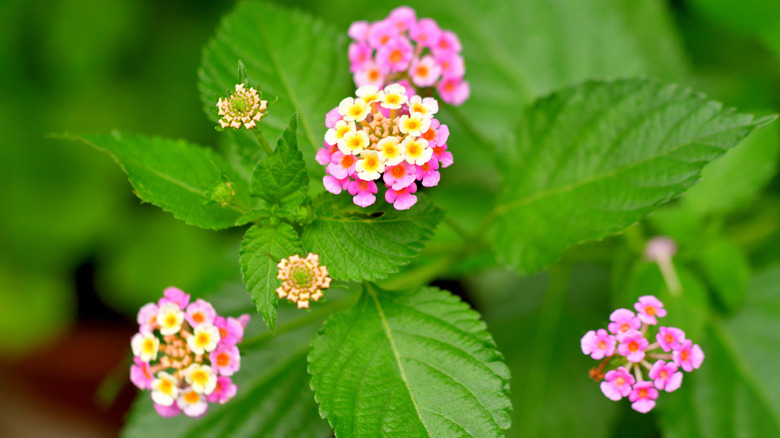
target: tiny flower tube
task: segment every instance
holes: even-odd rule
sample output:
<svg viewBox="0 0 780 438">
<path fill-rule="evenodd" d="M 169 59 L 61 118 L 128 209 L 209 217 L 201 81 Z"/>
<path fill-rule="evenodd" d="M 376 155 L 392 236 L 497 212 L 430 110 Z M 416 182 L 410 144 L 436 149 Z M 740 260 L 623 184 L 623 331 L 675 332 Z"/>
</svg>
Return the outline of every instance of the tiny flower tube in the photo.
<svg viewBox="0 0 780 438">
<path fill-rule="evenodd" d="M 469 97 L 470 88 L 464 77 L 466 71 L 462 53 L 462 45 L 456 34 L 448 30 L 442 30 L 436 21 L 430 18 L 418 18 L 415 10 L 407 6 L 400 6 L 390 12 L 386 18 L 375 22 L 359 21 L 352 23 L 347 32 L 352 41 L 348 48 L 350 67 L 356 86 L 372 85 L 380 88 L 395 83 L 403 83 L 424 89 L 426 94 L 435 90 L 439 93 L 439 99 L 451 104 L 460 105 Z M 415 92 L 406 91 L 409 96 Z"/>
<path fill-rule="evenodd" d="M 238 389 L 230 377 L 240 370 L 241 358 L 238 344 L 243 340 L 244 332 L 250 317 L 247 313 L 236 318 L 220 316 L 208 301 L 201 299 L 190 302 L 190 296 L 177 288 L 168 288 L 158 303 L 151 303 L 142 307 L 138 316 L 139 332 L 131 338 L 131 346 L 135 357 L 130 368 L 130 379 L 140 390 L 149 390 L 156 412 L 163 417 L 174 417 L 183 412 L 187 416 L 196 418 L 206 414 L 209 403 L 225 403 L 233 397 Z"/>
<path fill-rule="evenodd" d="M 602 362 L 588 372 L 590 377 L 600 383 L 601 390 L 606 397 L 616 401 L 628 396 L 634 410 L 645 414 L 654 408 L 660 391 L 673 392 L 682 386 L 684 372 L 691 372 L 702 365 L 704 358 L 703 350 L 686 337 L 685 332 L 679 328 L 666 326 L 655 328 L 659 318 L 667 315 L 662 302 L 652 295 L 640 296 L 634 307 L 637 313 L 625 308 L 619 308 L 612 312 L 609 319 L 608 329 L 589 330 L 581 339 L 582 353 Z"/>
</svg>

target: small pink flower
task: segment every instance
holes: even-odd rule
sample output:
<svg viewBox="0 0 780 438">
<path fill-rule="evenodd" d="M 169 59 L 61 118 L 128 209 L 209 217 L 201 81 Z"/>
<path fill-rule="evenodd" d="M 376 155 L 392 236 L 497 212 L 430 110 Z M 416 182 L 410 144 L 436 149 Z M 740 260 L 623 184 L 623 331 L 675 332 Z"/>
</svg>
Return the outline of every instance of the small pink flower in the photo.
<svg viewBox="0 0 780 438">
<path fill-rule="evenodd" d="M 216 319 L 217 314 L 212 305 L 208 302 L 202 299 L 198 299 L 188 306 L 185 314 L 185 318 L 187 321 L 193 328 L 201 324 L 213 324 L 215 317 Z"/>
<path fill-rule="evenodd" d="M 422 136 L 429 141 L 430 146 L 445 146 L 450 134 L 448 126 L 444 124 L 441 124 L 437 119 L 433 119 L 430 126 L 429 130 Z M 432 134 L 430 130 L 434 130 Z"/>
<path fill-rule="evenodd" d="M 218 348 L 211 352 L 209 357 L 213 370 L 217 373 L 226 376 L 231 376 L 240 369 L 240 362 L 241 358 L 238 347 L 234 345 L 221 345 Z"/>
<path fill-rule="evenodd" d="M 213 403 L 217 402 L 223 404 L 227 402 L 233 398 L 237 392 L 237 386 L 233 383 L 231 378 L 226 376 L 221 376 L 217 378 L 217 383 L 214 391 L 207 396 L 208 402 Z"/>
<path fill-rule="evenodd" d="M 151 389 L 154 378 L 149 369 L 149 363 L 142 361 L 139 357 L 134 357 L 134 363 L 130 369 L 130 378 L 133 384 L 140 389 L 145 390 Z"/>
<path fill-rule="evenodd" d="M 685 340 L 685 334 L 683 330 L 673 327 L 659 327 L 659 333 L 655 336 L 659 344 L 664 351 L 668 352 L 679 349 Z"/>
<path fill-rule="evenodd" d="M 677 251 L 677 245 L 675 241 L 668 237 L 664 236 L 657 236 L 650 239 L 646 244 L 644 254 L 645 258 L 651 261 L 658 262 L 664 260 L 669 260 Z"/>
<path fill-rule="evenodd" d="M 176 417 L 180 413 L 180 409 L 178 405 L 174 403 L 169 406 L 165 406 L 154 403 L 154 408 L 158 414 L 162 417 L 167 418 L 171 418 Z"/>
<path fill-rule="evenodd" d="M 332 146 L 325 144 L 325 147 L 319 149 L 316 154 L 315 159 L 320 165 L 325 165 L 329 164 L 332 160 L 333 155 L 339 150 L 337 144 Z"/>
<path fill-rule="evenodd" d="M 339 111 L 339 107 L 337 106 L 328 112 L 325 117 L 325 124 L 327 128 L 334 128 L 337 122 L 343 118 Z M 329 146 L 326 143 L 325 146 Z"/>
<path fill-rule="evenodd" d="M 347 189 L 350 182 L 350 178 L 346 177 L 342 179 L 338 179 L 330 175 L 323 176 L 323 185 L 326 190 L 331 193 L 336 194 L 340 194 L 342 191 Z"/>
<path fill-rule="evenodd" d="M 396 210 L 407 210 L 417 203 L 417 197 L 412 194 L 417 191 L 417 187 L 415 183 L 411 183 L 410 185 L 401 190 L 394 190 L 389 186 L 385 194 L 385 198 L 388 203 L 393 203 Z"/>
<path fill-rule="evenodd" d="M 227 318 L 219 316 L 215 318 L 214 325 L 218 329 L 220 336 L 220 344 L 228 344 L 233 345 L 242 342 L 243 338 L 245 325 L 240 320 L 241 318 L 250 316 L 247 314 L 239 316 L 239 319 L 228 317 Z"/>
<path fill-rule="evenodd" d="M 370 27 L 370 23 L 367 21 L 356 21 L 351 24 L 348 30 L 349 37 L 356 41 L 360 42 L 365 41 L 368 37 Z"/>
<path fill-rule="evenodd" d="M 630 311 L 631 310 L 621 308 L 614 311 L 610 316 L 610 321 L 613 321 L 608 326 L 609 331 L 617 335 L 630 330 L 639 330 L 642 324 L 640 319 L 635 316 L 634 312 Z"/>
<path fill-rule="evenodd" d="M 612 356 L 614 353 L 616 342 L 614 336 L 610 335 L 605 329 L 599 329 L 597 332 L 592 330 L 586 333 L 581 340 L 581 348 L 584 354 L 589 355 L 594 359 L 602 359 L 605 357 Z"/>
<path fill-rule="evenodd" d="M 445 78 L 439 82 L 436 88 L 443 101 L 456 105 L 460 105 L 467 100 L 470 94 L 470 87 L 467 81 L 457 78 Z"/>
<path fill-rule="evenodd" d="M 158 306 L 154 303 L 148 303 L 142 307 L 139 311 L 137 316 L 137 320 L 141 333 L 151 333 L 156 325 L 156 319 L 159 312 Z"/>
<path fill-rule="evenodd" d="M 401 72 L 407 69 L 413 57 L 414 49 L 410 42 L 405 38 L 396 38 L 391 41 L 377 50 L 376 59 L 377 64 L 382 68 L 391 72 Z"/>
<path fill-rule="evenodd" d="M 398 164 L 385 169 L 383 177 L 384 182 L 394 190 L 401 190 L 405 188 L 415 180 L 416 176 L 416 171 L 415 166 L 404 161 L 403 161 Z"/>
<path fill-rule="evenodd" d="M 456 53 L 446 52 L 448 53 L 439 53 L 435 55 L 435 59 L 441 70 L 441 74 L 443 78 L 448 78 L 457 80 L 463 77 L 465 73 L 465 65 L 463 57 Z"/>
<path fill-rule="evenodd" d="M 438 160 L 442 168 L 445 168 L 453 164 L 454 161 L 452 153 L 447 150 L 446 144 L 442 146 L 433 147 L 433 157 Z"/>
<path fill-rule="evenodd" d="M 678 366 L 672 362 L 666 362 L 662 360 L 658 360 L 652 367 L 649 372 L 649 376 L 654 382 L 655 387 L 660 390 L 665 390 L 668 392 L 672 392 L 680 387 L 683 377 L 683 373 L 678 371 Z"/>
<path fill-rule="evenodd" d="M 454 32 L 446 30 L 441 32 L 440 38 L 437 44 L 432 47 L 434 53 L 438 55 L 442 55 L 452 53 L 454 52 L 457 53 L 462 51 L 462 46 L 460 41 L 457 36 Z"/>
<path fill-rule="evenodd" d="M 658 391 L 653 386 L 652 382 L 646 381 L 637 383 L 634 387 L 632 391 L 629 395 L 629 399 L 632 403 L 632 408 L 641 413 L 647 413 L 655 407 L 655 400 L 658 396 Z"/>
<path fill-rule="evenodd" d="M 158 302 L 158 306 L 162 307 L 165 303 L 171 302 L 177 304 L 181 310 L 184 310 L 190 302 L 190 295 L 185 293 L 181 290 L 174 287 L 170 287 L 164 290 L 163 296 Z"/>
<path fill-rule="evenodd" d="M 237 320 L 241 325 L 243 329 L 245 329 L 252 317 L 248 314 L 241 314 L 237 319 Z M 243 332 L 241 338 L 243 339 Z"/>
<path fill-rule="evenodd" d="M 638 316 L 644 323 L 654 325 L 658 323 L 656 317 L 664 317 L 667 313 L 663 307 L 663 303 L 655 297 L 651 295 L 647 295 L 639 298 L 638 302 L 634 306 L 638 313 Z"/>
<path fill-rule="evenodd" d="M 442 32 L 435 20 L 428 18 L 423 18 L 413 25 L 409 30 L 409 35 L 412 40 L 425 47 L 435 47 L 439 42 Z"/>
<path fill-rule="evenodd" d="M 649 344 L 641 332 L 634 330 L 630 330 L 617 336 L 617 340 L 621 343 L 618 346 L 618 350 L 619 354 L 626 357 L 628 361 L 637 363 L 642 361 L 645 356 L 645 350 L 648 348 Z"/>
<path fill-rule="evenodd" d="M 417 19 L 415 10 L 407 6 L 401 6 L 391 11 L 387 19 L 395 25 L 399 32 L 403 32 L 411 28 L 415 24 Z"/>
<path fill-rule="evenodd" d="M 351 66 L 350 71 L 354 73 L 360 69 L 366 63 L 372 59 L 373 49 L 367 44 L 363 42 L 358 42 L 349 44 L 348 54 Z"/>
<path fill-rule="evenodd" d="M 434 157 L 429 161 L 420 166 L 416 166 L 416 179 L 421 181 L 422 185 L 425 187 L 434 187 L 440 182 L 440 173 L 438 172 L 439 164 L 438 160 Z"/>
<path fill-rule="evenodd" d="M 679 349 L 673 351 L 673 357 L 674 363 L 681 367 L 685 372 L 690 372 L 700 367 L 705 357 L 703 352 L 697 344 L 693 345 L 691 340 L 685 340 L 682 344 Z"/>
<path fill-rule="evenodd" d="M 331 158 L 331 163 L 326 167 L 327 172 L 338 180 L 342 180 L 355 173 L 355 164 L 357 160 L 354 155 L 345 154 L 340 151 L 336 151 Z"/>
<path fill-rule="evenodd" d="M 347 189 L 350 194 L 353 195 L 353 202 L 357 205 L 363 207 L 367 207 L 373 204 L 376 200 L 376 196 L 373 196 L 377 193 L 378 189 L 374 181 L 366 181 L 359 179 L 349 182 Z"/>
<path fill-rule="evenodd" d="M 368 32 L 368 41 L 371 47 L 378 49 L 383 47 L 399 37 L 399 32 L 395 24 L 390 21 L 379 21 L 370 25 L 370 28 Z"/>
<path fill-rule="evenodd" d="M 433 86 L 438 79 L 441 73 L 441 67 L 436 62 L 432 56 L 428 55 L 419 59 L 413 59 L 409 70 L 412 81 L 416 86 L 423 87 Z"/>
<path fill-rule="evenodd" d="M 386 72 L 381 66 L 374 61 L 367 61 L 354 75 L 354 82 L 359 87 L 366 85 L 372 85 L 381 88 L 384 86 Z"/>
<path fill-rule="evenodd" d="M 617 401 L 630 394 L 632 385 L 635 383 L 635 378 L 622 366 L 616 370 L 612 370 L 606 373 L 605 380 L 601 382 L 600 387 L 605 396 L 612 400 Z"/>
</svg>

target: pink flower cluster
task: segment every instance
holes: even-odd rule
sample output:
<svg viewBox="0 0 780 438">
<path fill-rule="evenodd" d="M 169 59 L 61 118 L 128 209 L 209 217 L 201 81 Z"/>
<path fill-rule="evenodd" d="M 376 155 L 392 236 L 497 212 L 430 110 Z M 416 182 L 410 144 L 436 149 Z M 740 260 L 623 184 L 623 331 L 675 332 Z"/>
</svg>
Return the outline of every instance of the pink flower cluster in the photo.
<svg viewBox="0 0 780 438">
<path fill-rule="evenodd" d="M 335 195 L 347 190 L 353 197 L 353 202 L 358 206 L 367 207 L 375 203 L 378 190 L 376 179 L 385 183 L 385 200 L 399 210 L 410 209 L 417 201 L 417 181 L 425 187 L 437 186 L 440 180 L 439 168 L 447 167 L 453 163 L 453 156 L 447 149 L 448 127 L 434 118 L 439 109 L 437 101 L 432 97 L 409 96 L 403 86 L 393 83 L 382 90 L 372 85 L 365 85 L 356 90 L 356 97 L 348 97 L 326 115 L 327 129 L 323 147 L 316 154 L 316 161 L 326 167 L 326 175 L 323 179 L 324 188 Z"/>
<path fill-rule="evenodd" d="M 641 296 L 634 306 L 636 312 L 623 308 L 615 310 L 611 315 L 607 329 L 592 330 L 586 333 L 581 340 L 581 348 L 584 354 L 603 361 L 599 367 L 591 370 L 591 376 L 598 381 L 605 396 L 616 401 L 628 396 L 634 410 L 645 414 L 654 408 L 659 391 L 673 392 L 681 386 L 683 374 L 679 369 L 689 372 L 700 367 L 704 358 L 701 348 L 686 337 L 684 331 L 678 328 L 661 326 L 655 329 L 658 319 L 666 315 L 663 303 L 654 296 Z M 604 369 L 608 364 L 612 369 L 604 373 Z M 647 371 L 647 379 L 643 378 Z"/>
<path fill-rule="evenodd" d="M 462 49 L 459 39 L 453 32 L 440 29 L 436 21 L 430 18 L 417 19 L 415 10 L 405 5 L 393 10 L 386 19 L 370 23 L 366 21 L 356 21 L 349 27 L 348 34 L 355 41 L 349 45 L 349 56 L 355 84 L 359 87 L 365 85 L 373 85 L 380 88 L 392 83 L 400 83 L 410 90 L 410 94 L 416 94 L 412 86 L 420 88 L 435 87 L 443 101 L 456 105 L 462 104 L 470 95 L 469 83 L 463 79 L 465 72 L 464 60 L 460 53 Z"/>
<path fill-rule="evenodd" d="M 190 417 L 197 418 L 207 413 L 209 403 L 226 403 L 236 394 L 237 388 L 230 377 L 239 370 L 241 357 L 237 344 L 242 341 L 249 315 L 245 314 L 237 318 L 219 316 L 209 302 L 201 299 L 190 302 L 190 295 L 172 286 L 164 291 L 164 296 L 156 303 L 148 303 L 141 308 L 138 315 L 139 332 L 130 340 L 135 362 L 130 369 L 130 379 L 139 389 L 150 390 L 155 409 L 162 417 L 175 417 L 181 412 Z"/>
</svg>

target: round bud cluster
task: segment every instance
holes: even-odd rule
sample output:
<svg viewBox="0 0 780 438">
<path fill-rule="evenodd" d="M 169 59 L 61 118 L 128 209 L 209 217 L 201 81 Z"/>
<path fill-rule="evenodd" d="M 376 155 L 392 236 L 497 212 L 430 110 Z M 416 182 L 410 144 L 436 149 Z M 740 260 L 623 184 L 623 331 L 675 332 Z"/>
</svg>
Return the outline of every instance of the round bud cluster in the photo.
<svg viewBox="0 0 780 438">
<path fill-rule="evenodd" d="M 433 98 L 407 95 L 405 87 L 393 83 L 381 90 L 372 85 L 361 86 L 356 92 L 356 97 L 347 97 L 326 116 L 327 131 L 325 136 L 324 147 L 317 152 L 316 159 L 322 165 L 327 166 L 323 184 L 330 193 L 338 194 L 347 189 L 352 196 L 354 203 L 362 207 L 368 207 L 376 201 L 377 185 L 374 181 L 381 180 L 386 186 L 385 199 L 398 210 L 410 209 L 416 202 L 417 181 L 426 187 L 436 186 L 440 181 L 439 167 L 447 167 L 453 163 L 452 154 L 448 151 L 446 142 L 449 136 L 449 129 L 433 117 L 439 110 L 437 101 Z"/>
<path fill-rule="evenodd" d="M 600 387 L 605 396 L 616 401 L 628 396 L 634 410 L 645 414 L 654 408 L 660 389 L 671 393 L 681 386 L 683 375 L 679 368 L 688 373 L 700 367 L 704 358 L 701 348 L 686 337 L 684 331 L 678 328 L 661 326 L 656 329 L 659 319 L 667 314 L 662 302 L 652 295 L 641 296 L 634 306 L 636 312 L 623 308 L 615 310 L 610 316 L 610 323 L 606 329 L 592 330 L 586 333 L 581 340 L 581 348 L 584 354 L 589 355 L 594 359 L 602 360 L 600 366 L 591 370 L 591 377 L 601 382 Z"/>
<path fill-rule="evenodd" d="M 267 100 L 262 100 L 257 90 L 253 88 L 245 89 L 244 84 L 237 84 L 233 93 L 227 98 L 219 98 L 217 105 L 218 111 L 218 115 L 221 116 L 219 123 L 222 128 L 232 127 L 238 130 L 242 125 L 249 129 L 254 128 L 264 115 L 263 111 L 267 110 Z"/>
<path fill-rule="evenodd" d="M 318 301 L 323 295 L 323 289 L 329 288 L 332 280 L 326 267 L 319 264 L 319 255 L 309 253 L 306 258 L 301 258 L 297 255 L 293 255 L 279 261 L 277 278 L 282 281 L 282 285 L 275 290 L 280 298 L 286 298 L 290 301 L 297 303 L 298 308 L 309 308 L 309 300 Z"/>
<path fill-rule="evenodd" d="M 150 390 L 155 409 L 162 417 L 173 417 L 182 412 L 189 417 L 198 418 L 207 412 L 209 403 L 227 403 L 235 394 L 238 388 L 229 377 L 239 370 L 241 358 L 237 344 L 242 341 L 249 315 L 245 314 L 237 318 L 219 316 L 209 302 L 201 299 L 190 302 L 190 296 L 177 288 L 167 288 L 158 303 L 148 303 L 141 308 L 138 314 L 139 332 L 132 337 L 131 345 L 135 361 L 130 370 L 131 381 L 141 390 Z"/>
<path fill-rule="evenodd" d="M 470 85 L 463 79 L 465 72 L 464 60 L 460 53 L 462 49 L 458 36 L 450 31 L 440 29 L 436 21 L 430 18 L 417 19 L 415 10 L 404 5 L 393 10 L 386 19 L 370 23 L 366 21 L 357 21 L 350 26 L 348 34 L 354 40 L 349 47 L 349 56 L 355 84 L 359 87 L 365 85 L 373 85 L 380 88 L 390 83 L 401 83 L 409 88 L 413 87 L 423 88 L 435 87 L 442 101 L 459 106 L 470 96 Z M 410 94 L 416 94 L 412 88 Z"/>
</svg>

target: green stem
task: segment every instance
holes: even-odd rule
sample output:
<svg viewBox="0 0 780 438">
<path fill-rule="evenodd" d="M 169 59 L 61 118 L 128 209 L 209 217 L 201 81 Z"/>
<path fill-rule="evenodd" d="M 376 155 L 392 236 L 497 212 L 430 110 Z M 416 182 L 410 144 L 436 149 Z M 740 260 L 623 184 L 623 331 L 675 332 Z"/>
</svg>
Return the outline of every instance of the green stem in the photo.
<svg viewBox="0 0 780 438">
<path fill-rule="evenodd" d="M 273 150 L 268 142 L 265 137 L 261 130 L 257 129 L 253 130 L 261 146 L 267 154 L 269 156 L 273 155 Z"/>
</svg>

